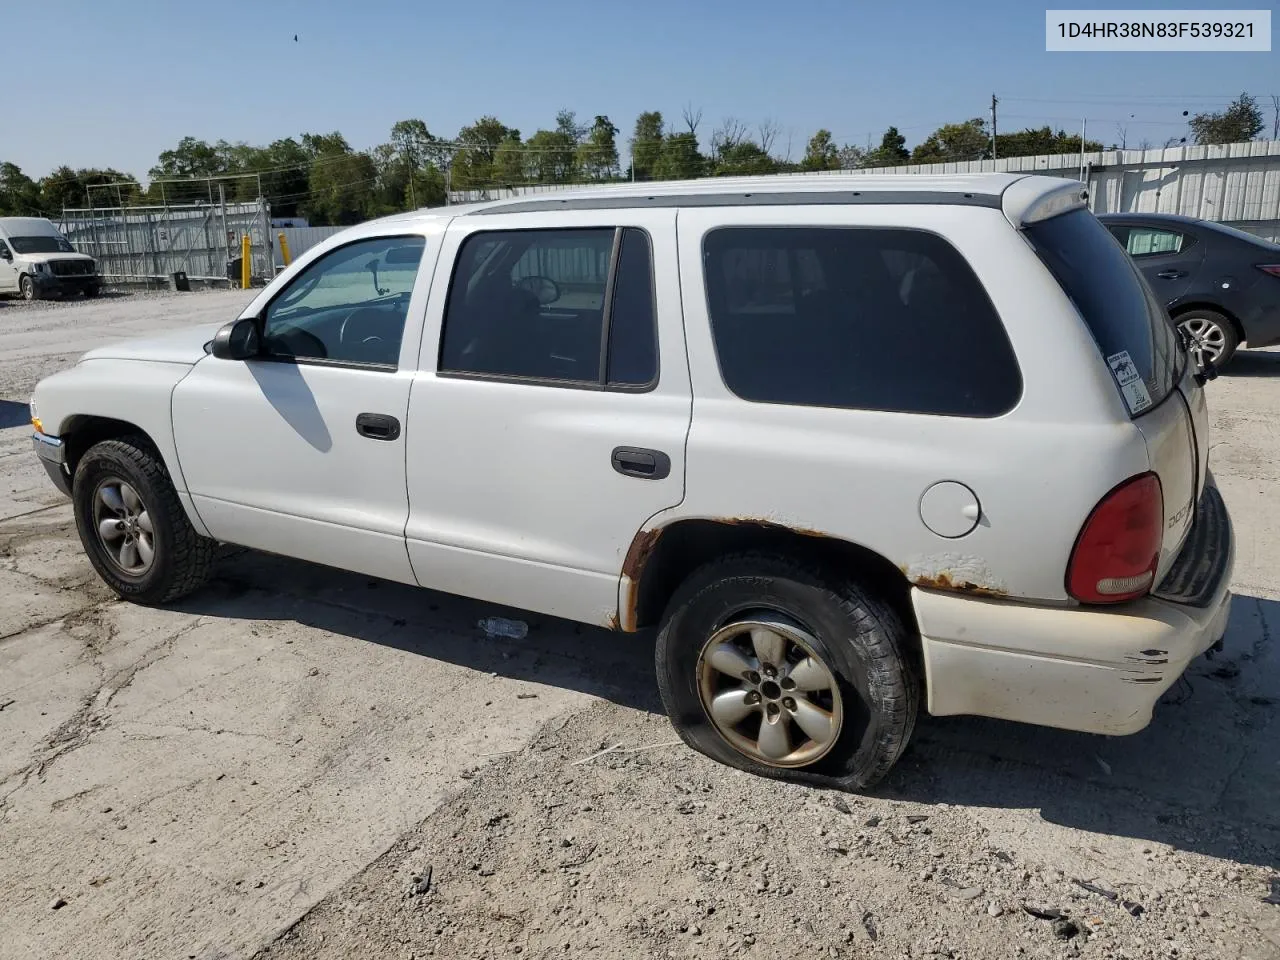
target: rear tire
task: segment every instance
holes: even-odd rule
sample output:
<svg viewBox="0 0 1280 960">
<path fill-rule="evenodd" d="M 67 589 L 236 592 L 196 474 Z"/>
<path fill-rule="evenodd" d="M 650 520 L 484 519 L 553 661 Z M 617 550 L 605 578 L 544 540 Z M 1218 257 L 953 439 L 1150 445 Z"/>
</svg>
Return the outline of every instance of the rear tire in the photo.
<svg viewBox="0 0 1280 960">
<path fill-rule="evenodd" d="M 1177 326 L 1189 339 L 1192 345 L 1190 350 L 1203 368 L 1208 360 L 1218 369 L 1223 368 L 1233 357 L 1239 346 L 1239 338 L 1230 319 L 1223 314 L 1212 310 L 1195 308 L 1177 317 Z"/>
<path fill-rule="evenodd" d="M 667 608 L 656 649 L 658 684 L 665 707 L 678 734 L 689 746 L 722 763 L 762 776 L 850 791 L 867 789 L 884 777 L 906 748 L 916 720 L 920 687 L 909 651 L 910 635 L 891 606 L 860 585 L 832 572 L 778 555 L 750 553 L 721 558 L 695 571 L 679 588 Z M 779 666 L 769 669 L 774 653 L 762 653 L 756 638 L 782 652 L 771 632 L 788 640 Z M 788 734 L 767 733 L 769 724 L 790 722 Z M 824 677 L 824 681 L 787 681 L 803 671 L 805 678 Z M 819 663 L 797 670 L 800 663 L 812 659 Z M 736 666 L 738 656 L 747 658 L 741 671 Z M 736 702 L 740 688 L 745 691 L 740 708 Z M 734 726 L 731 722 L 739 711 L 744 715 Z M 828 738 L 826 722 L 835 730 Z"/>
<path fill-rule="evenodd" d="M 145 605 L 161 604 L 181 598 L 204 585 L 213 573 L 216 542 L 197 534 L 186 515 L 161 458 L 145 438 L 136 436 L 98 442 L 81 457 L 74 476 L 72 496 L 78 533 L 87 556 L 102 580 L 121 598 Z"/>
</svg>

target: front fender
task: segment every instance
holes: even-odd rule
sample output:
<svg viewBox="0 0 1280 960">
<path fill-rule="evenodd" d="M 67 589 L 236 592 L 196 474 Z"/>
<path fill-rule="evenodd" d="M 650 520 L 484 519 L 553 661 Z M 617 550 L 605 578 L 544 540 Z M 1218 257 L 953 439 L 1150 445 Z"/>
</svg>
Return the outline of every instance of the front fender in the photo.
<svg viewBox="0 0 1280 960">
<path fill-rule="evenodd" d="M 202 535 L 209 535 L 189 498 L 174 439 L 171 412 L 171 396 L 174 388 L 192 368 L 186 364 L 132 360 L 97 359 L 82 361 L 74 367 L 41 380 L 33 391 L 32 402 L 47 434 L 60 438 L 73 450 L 76 432 L 104 419 L 128 424 L 147 436 L 159 452 L 193 527 Z"/>
</svg>

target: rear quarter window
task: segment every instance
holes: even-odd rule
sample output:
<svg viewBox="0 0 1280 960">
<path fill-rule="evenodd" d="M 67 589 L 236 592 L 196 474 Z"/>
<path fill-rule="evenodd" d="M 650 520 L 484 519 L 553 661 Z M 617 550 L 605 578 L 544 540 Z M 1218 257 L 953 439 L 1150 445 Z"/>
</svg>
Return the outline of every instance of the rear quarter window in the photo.
<svg viewBox="0 0 1280 960">
<path fill-rule="evenodd" d="M 756 402 L 973 417 L 995 417 L 1013 409 L 1022 393 L 1022 380 L 1012 346 L 985 289 L 961 254 L 944 239 L 926 231 L 903 229 L 807 227 L 725 227 L 708 232 L 703 243 L 704 272 L 714 344 L 724 384 L 738 397 Z"/>
<path fill-rule="evenodd" d="M 1076 306 L 1112 370 L 1132 415 L 1137 415 L 1159 404 L 1172 390 L 1179 378 L 1184 355 L 1172 322 L 1124 248 L 1092 213 L 1081 208 L 1028 226 L 1025 231 L 1038 255 Z M 1126 382 L 1136 373 L 1142 387 Z"/>
</svg>

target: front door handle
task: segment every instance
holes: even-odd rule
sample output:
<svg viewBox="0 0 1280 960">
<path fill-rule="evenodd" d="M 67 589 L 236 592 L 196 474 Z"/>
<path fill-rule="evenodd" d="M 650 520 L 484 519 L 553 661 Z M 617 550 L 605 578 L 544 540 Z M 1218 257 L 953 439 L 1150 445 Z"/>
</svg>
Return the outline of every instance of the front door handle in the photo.
<svg viewBox="0 0 1280 960">
<path fill-rule="evenodd" d="M 669 476 L 671 468 L 670 458 L 663 452 L 647 448 L 627 447 L 620 446 L 613 450 L 611 460 L 613 468 L 623 475 L 652 480 L 660 480 Z"/>
<path fill-rule="evenodd" d="M 1171 269 L 1156 273 L 1156 277 L 1163 279 L 1178 279 L 1186 276 L 1187 272 L 1182 270 Z"/>
<path fill-rule="evenodd" d="M 360 413 L 356 419 L 356 427 L 358 434 L 371 439 L 387 441 L 395 441 L 400 435 L 400 424 L 397 418 L 389 415 L 370 413 Z"/>
</svg>

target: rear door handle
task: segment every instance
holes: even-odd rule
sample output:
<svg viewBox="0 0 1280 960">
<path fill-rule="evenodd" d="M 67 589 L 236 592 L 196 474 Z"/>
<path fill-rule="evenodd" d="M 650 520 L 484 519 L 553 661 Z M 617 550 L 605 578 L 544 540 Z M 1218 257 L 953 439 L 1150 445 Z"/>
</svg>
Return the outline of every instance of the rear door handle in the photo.
<svg viewBox="0 0 1280 960">
<path fill-rule="evenodd" d="M 1176 279 L 1181 278 L 1187 275 L 1186 271 L 1172 269 L 1159 272 L 1155 275 L 1159 278 L 1166 279 Z"/>
<path fill-rule="evenodd" d="M 358 434 L 371 439 L 387 441 L 393 441 L 399 438 L 401 428 L 398 419 L 389 415 L 370 413 L 360 413 L 356 419 L 356 427 Z"/>
<path fill-rule="evenodd" d="M 652 449 L 620 446 L 613 450 L 611 460 L 613 468 L 623 475 L 652 480 L 663 479 L 670 475 L 671 463 L 670 459 L 665 453 Z"/>
</svg>

